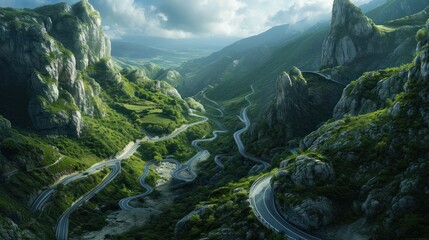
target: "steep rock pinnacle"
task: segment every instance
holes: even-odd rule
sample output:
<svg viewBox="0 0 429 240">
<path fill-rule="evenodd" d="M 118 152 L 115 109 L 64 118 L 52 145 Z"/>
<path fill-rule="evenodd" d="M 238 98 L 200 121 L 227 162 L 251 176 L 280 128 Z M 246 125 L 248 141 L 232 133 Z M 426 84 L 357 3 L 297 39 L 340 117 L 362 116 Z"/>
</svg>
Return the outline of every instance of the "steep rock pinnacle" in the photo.
<svg viewBox="0 0 429 240">
<path fill-rule="evenodd" d="M 324 42 L 322 50 L 322 67 L 331 67 L 339 65 L 346 65 L 352 63 L 357 58 L 366 55 L 366 53 L 374 50 L 373 48 L 367 45 L 363 45 L 362 40 L 369 39 L 377 32 L 374 25 L 371 20 L 364 15 L 361 10 L 350 2 L 350 0 L 335 0 L 333 6 L 331 26 L 330 32 L 327 38 Z"/>
</svg>

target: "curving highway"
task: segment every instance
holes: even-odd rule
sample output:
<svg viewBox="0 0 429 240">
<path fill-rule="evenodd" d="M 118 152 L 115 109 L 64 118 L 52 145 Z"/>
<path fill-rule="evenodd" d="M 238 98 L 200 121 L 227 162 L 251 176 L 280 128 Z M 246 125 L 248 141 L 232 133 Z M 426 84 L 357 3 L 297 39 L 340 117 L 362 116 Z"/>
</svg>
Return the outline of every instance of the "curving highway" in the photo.
<svg viewBox="0 0 429 240">
<path fill-rule="evenodd" d="M 102 182 L 90 191 L 84 195 L 72 204 L 71 207 L 66 210 L 61 216 L 57 224 L 56 229 L 56 239 L 61 240 L 68 239 L 68 234 L 69 218 L 72 213 L 78 208 L 100 191 L 104 189 L 111 181 L 113 181 L 116 176 L 118 176 L 121 170 L 121 162 L 117 160 L 113 160 L 108 162 L 105 166 L 109 167 L 111 170 L 110 174 L 104 178 Z"/>
<path fill-rule="evenodd" d="M 177 180 L 186 182 L 190 182 L 194 181 L 198 174 L 194 171 L 196 163 L 200 160 L 207 159 L 210 154 L 207 150 L 197 144 L 203 142 L 213 141 L 217 138 L 219 133 L 223 133 L 227 131 L 215 130 L 217 131 L 213 131 L 213 137 L 206 139 L 198 139 L 194 141 L 190 144 L 198 150 L 198 151 L 194 156 L 185 163 L 181 164 L 178 160 L 174 159 L 165 159 L 159 162 L 168 162 L 176 164 L 176 168 L 172 174 L 172 177 Z M 120 200 L 119 205 L 122 210 L 131 210 L 135 208 L 130 205 L 130 202 L 138 198 L 144 197 L 152 193 L 154 188 L 147 184 L 145 180 L 149 173 L 149 167 L 157 162 L 151 160 L 145 167 L 143 173 L 139 178 L 139 182 L 142 187 L 146 189 L 146 192 L 133 196 L 128 197 Z M 185 172 L 189 174 L 184 176 L 182 174 Z"/>
<path fill-rule="evenodd" d="M 208 157 L 210 154 L 207 150 L 202 147 L 198 145 L 198 143 L 203 142 L 213 141 L 217 138 L 219 133 L 224 133 L 227 131 L 221 130 L 216 130 L 212 132 L 213 136 L 212 138 L 204 139 L 199 139 L 192 141 L 191 145 L 197 149 L 198 150 L 197 154 L 196 154 L 183 165 L 181 166 L 173 173 L 173 177 L 176 179 L 188 182 L 194 181 L 197 176 L 197 174 L 194 169 L 197 162 L 203 159 Z M 179 176 L 185 171 L 191 175 L 188 177 Z"/>
<path fill-rule="evenodd" d="M 212 132 L 213 137 L 206 139 L 201 139 L 193 140 L 191 144 L 198 152 L 190 159 L 186 163 L 182 164 L 178 160 L 174 159 L 165 159 L 159 162 L 168 162 L 172 163 L 176 165 L 176 169 L 172 172 L 172 177 L 177 180 L 186 182 L 190 182 L 194 181 L 198 174 L 194 170 L 195 166 L 198 161 L 202 159 L 206 159 L 210 154 L 207 150 L 197 144 L 201 142 L 206 142 L 213 141 L 217 138 L 219 133 L 224 133 L 228 131 L 224 130 L 216 130 Z M 130 202 L 138 198 L 145 197 L 153 192 L 153 187 L 147 184 L 145 180 L 149 173 L 149 167 L 155 163 L 155 160 L 147 164 L 144 169 L 142 174 L 139 178 L 139 182 L 142 187 L 146 189 L 145 192 L 137 195 L 128 197 L 120 200 L 119 205 L 122 210 L 131 210 L 135 208 L 130 205 Z M 224 113 L 217 102 L 206 97 L 203 91 L 203 97 L 220 108 L 212 107 L 214 109 L 218 110 L 221 115 L 217 117 L 223 117 Z M 173 133 L 166 137 L 147 140 L 145 141 L 150 141 L 155 142 L 160 141 L 176 136 L 178 133 L 173 132 Z M 224 167 L 220 160 L 221 155 L 216 155 L 214 159 L 216 163 L 219 167 L 224 168 Z M 192 124 L 195 125 L 204 122 L 208 120 L 208 118 L 191 113 L 194 116 L 199 117 L 204 119 Z M 186 172 L 185 176 L 182 175 Z M 180 129 L 186 129 L 185 127 Z"/>
<path fill-rule="evenodd" d="M 253 210 L 258 219 L 266 226 L 277 232 L 285 235 L 290 239 L 320 240 L 320 239 L 305 232 L 287 222 L 278 211 L 275 202 L 275 198 L 270 183 L 272 176 L 263 176 L 254 182 L 250 189 L 249 196 L 250 203 Z M 249 105 L 242 109 L 239 118 L 246 126 L 234 133 L 234 139 L 242 156 L 258 163 L 263 164 L 265 170 L 271 166 L 270 164 L 246 153 L 244 145 L 240 137 L 243 132 L 247 131 L 250 126 L 250 121 L 247 115 L 247 111 L 251 104 L 249 98 L 255 91 L 251 85 L 252 93 L 248 94 L 245 98 Z M 292 149 L 291 153 L 295 154 L 297 153 L 296 149 Z"/>
<path fill-rule="evenodd" d="M 154 162 L 150 162 L 146 164 L 143 174 L 140 176 L 139 181 L 140 185 L 146 189 L 146 192 L 142 193 L 138 195 L 133 196 L 122 199 L 119 201 L 119 205 L 122 210 L 131 210 L 134 208 L 130 206 L 130 202 L 135 199 L 138 198 L 146 196 L 152 193 L 154 189 L 149 185 L 145 182 L 145 180 L 149 173 L 149 167 L 154 164 Z"/>
<path fill-rule="evenodd" d="M 282 234 L 286 235 L 289 239 L 293 239 L 314 240 L 322 240 L 319 238 L 311 235 L 303 231 L 287 222 L 281 215 L 278 211 L 275 202 L 275 198 L 270 183 L 272 176 L 263 176 L 254 182 L 250 189 L 249 196 L 251 206 L 255 214 L 261 223 L 275 231 Z"/>
<path fill-rule="evenodd" d="M 225 154 L 218 154 L 220 155 L 216 155 L 214 159 L 214 160 L 216 164 L 219 168 L 224 169 L 224 166 L 221 160 L 221 157 L 225 156 Z"/>
<path fill-rule="evenodd" d="M 140 145 L 140 143 L 145 141 L 150 142 L 155 142 L 164 141 L 175 137 L 184 131 L 191 127 L 208 121 L 208 117 L 201 116 L 193 113 L 191 109 L 189 109 L 191 116 L 202 118 L 202 120 L 192 123 L 184 125 L 176 129 L 169 135 L 161 137 L 139 139 L 127 145 L 123 151 L 117 155 L 115 159 L 101 162 L 94 165 L 83 172 L 73 174 L 63 178 L 40 194 L 38 196 L 33 202 L 30 209 L 35 212 L 43 210 L 49 200 L 56 191 L 56 188 L 60 185 L 66 185 L 81 178 L 85 178 L 86 176 L 97 172 L 106 167 L 108 167 L 112 169 L 111 173 L 96 187 L 76 201 L 61 215 L 56 227 L 56 238 L 60 240 L 67 239 L 68 237 L 68 230 L 69 216 L 79 207 L 85 202 L 92 198 L 94 195 L 103 189 L 120 173 L 121 165 L 121 161 L 130 157 L 136 152 Z M 192 164 L 193 160 L 189 163 Z"/>
<path fill-rule="evenodd" d="M 250 155 L 246 152 L 245 147 L 241 139 L 241 134 L 248 130 L 250 126 L 250 121 L 248 117 L 247 112 L 251 105 L 252 105 L 249 99 L 249 97 L 255 93 L 253 86 L 251 86 L 252 92 L 249 94 L 245 96 L 245 100 L 248 102 L 248 106 L 247 106 L 241 110 L 239 118 L 245 125 L 245 127 L 237 131 L 233 134 L 234 139 L 237 145 L 239 151 L 242 156 L 253 161 L 263 165 L 265 171 L 267 169 L 272 165 L 267 162 L 255 157 Z"/>
<path fill-rule="evenodd" d="M 146 137 L 146 138 L 136 140 L 136 144 L 138 144 L 142 142 L 158 142 L 167 140 L 175 137 L 184 131 L 193 126 L 201 124 L 208 121 L 208 119 L 207 117 L 198 115 L 193 113 L 192 109 L 190 109 L 190 111 L 189 115 L 192 116 L 202 118 L 202 120 L 192 123 L 183 125 L 176 129 L 170 134 L 166 136 L 158 137 L 158 136 L 151 138 Z"/>
</svg>

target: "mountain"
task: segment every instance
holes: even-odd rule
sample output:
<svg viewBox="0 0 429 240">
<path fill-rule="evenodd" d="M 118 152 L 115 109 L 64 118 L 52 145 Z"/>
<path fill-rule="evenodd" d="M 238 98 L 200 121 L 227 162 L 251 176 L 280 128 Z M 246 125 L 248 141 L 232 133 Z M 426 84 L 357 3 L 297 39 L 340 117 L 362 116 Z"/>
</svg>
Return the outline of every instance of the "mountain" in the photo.
<svg viewBox="0 0 429 240">
<path fill-rule="evenodd" d="M 416 1 L 412 0 L 386 0 L 386 3 L 368 12 L 367 14 L 370 18 L 374 20 L 375 23 L 379 24 L 383 24 L 388 21 L 408 16 L 416 13 L 420 11 L 429 5 L 429 0 L 420 0 Z"/>
<path fill-rule="evenodd" d="M 391 66 L 395 66 L 411 59 L 414 51 L 415 41 L 413 35 L 425 22 L 413 25 L 408 24 L 400 25 L 391 25 L 387 22 L 384 26 L 375 25 L 372 20 L 365 16 L 360 9 L 347 0 L 334 0 L 333 13 L 331 23 L 330 32 L 323 45 L 321 68 L 330 68 L 336 66 L 353 66 L 354 71 L 361 73 L 367 70 L 377 69 Z M 374 59 L 374 61 L 367 61 L 368 58 Z"/>
<path fill-rule="evenodd" d="M 188 105 L 171 85 L 159 79 L 175 80 L 175 72 L 161 69 L 155 66 L 145 66 L 146 71 L 135 67 L 117 68 L 111 58 L 111 47 L 109 38 L 103 32 L 99 13 L 85 0 L 71 6 L 64 3 L 49 5 L 34 9 L 0 8 L 0 239 L 55 239 L 53 228 L 61 214 L 84 194 L 103 181 L 110 171 L 108 167 L 86 175 L 78 184 L 62 185 L 55 189 L 55 199 L 47 202 L 48 207 L 37 212 L 31 209 L 31 204 L 42 191 L 68 175 L 79 173 L 104 160 L 111 159 L 132 141 L 145 137 L 146 133 L 155 134 L 167 134 L 186 123 L 189 118 Z M 166 144 L 175 156 L 186 156 L 192 154 L 193 148 L 185 144 L 188 140 L 185 135 Z M 149 149 L 128 160 L 131 166 L 139 165 L 155 157 L 161 158 L 161 153 Z M 138 179 L 139 172 L 127 166 L 121 175 L 127 179 Z M 115 186 L 114 189 L 141 187 L 130 181 L 131 185 Z M 206 133 L 196 126 L 190 133 L 198 136 L 199 131 Z M 119 199 L 128 195 L 116 190 Z M 110 199 L 114 194 L 107 193 Z"/>
<path fill-rule="evenodd" d="M 86 92 L 82 76 L 77 72 L 102 59 L 110 57 L 110 42 L 101 30 L 101 22 L 98 14 L 84 2 L 82 2 L 71 7 L 65 4 L 58 4 L 49 8 L 43 7 L 32 11 L 22 10 L 2 9 L 1 22 L 1 43 L 2 49 L 0 53 L 1 83 L 0 87 L 1 95 L 0 112 L 12 120 L 24 126 L 32 125 L 36 130 L 49 134 L 66 134 L 79 137 L 82 126 L 82 113 L 92 116 L 102 113 L 98 98 L 95 94 L 98 84 L 88 84 Z"/>
<path fill-rule="evenodd" d="M 320 23 L 308 29 L 303 29 L 296 34 L 294 32 L 276 45 L 267 48 L 262 45 L 256 45 L 253 49 L 242 52 L 233 50 L 240 47 L 240 41 L 208 57 L 188 62 L 178 69 L 182 76 L 183 82 L 176 87 L 184 95 L 192 95 L 201 90 L 209 84 L 216 87 L 207 93 L 208 97 L 217 100 L 225 101 L 246 93 L 248 86 L 253 84 L 257 90 L 254 97 L 256 104 L 255 114 L 257 118 L 262 118 L 270 104 L 263 99 L 274 98 L 276 77 L 284 71 L 296 66 L 304 71 L 311 71 L 335 65 L 335 68 L 321 69 L 324 73 L 345 84 L 358 77 L 365 71 L 394 66 L 408 62 L 412 59 L 416 42 L 413 36 L 425 23 L 424 17 L 408 16 L 409 21 L 402 20 L 383 25 L 377 25 L 364 15 L 362 11 L 348 1 L 340 1 L 348 9 L 350 16 L 342 15 L 343 20 L 337 14 L 333 21 L 343 21 L 347 18 L 359 21 L 363 24 L 369 24 L 366 29 L 332 28 L 326 23 Z M 426 12 L 423 6 L 416 15 L 425 16 Z M 377 59 L 373 61 L 365 61 L 369 57 Z M 266 34 L 261 34 L 257 39 L 263 39 Z M 366 37 L 360 37 L 360 33 L 366 33 Z M 359 68 L 349 68 L 358 64 Z M 337 65 L 338 59 L 343 65 Z"/>
<path fill-rule="evenodd" d="M 345 89 L 336 109 L 336 120 L 327 123 L 303 139 L 301 143 L 302 153 L 282 162 L 281 166 L 283 170 L 278 173 L 273 185 L 276 190 L 277 200 L 286 218 L 304 228 L 325 228 L 328 235 L 333 233 L 328 226 L 349 223 L 349 231 L 356 231 L 362 238 L 414 238 L 427 237 L 429 232 L 425 223 L 429 220 L 424 213 L 429 207 L 427 199 L 429 193 L 426 180 L 428 167 L 427 161 L 429 141 L 426 136 L 429 124 L 427 117 L 429 110 L 426 95 L 429 90 L 429 75 L 427 67 L 428 41 L 428 25 L 417 34 L 418 44 L 413 62 L 403 67 L 391 68 L 367 73 L 352 83 Z"/>
<path fill-rule="evenodd" d="M 272 182 L 272 186 L 275 190 L 276 200 L 281 212 L 286 219 L 303 229 L 316 230 L 325 235 L 337 239 L 358 237 L 365 239 L 389 238 L 394 239 L 427 237 L 429 232 L 425 223 L 429 220 L 424 213 L 429 207 L 427 199 L 429 193 L 426 180 L 428 167 L 427 161 L 429 141 L 425 136 L 429 130 L 427 93 L 429 89 L 429 75 L 427 65 L 427 60 L 429 37 L 428 33 L 429 25 L 427 24 L 414 36 L 417 41 L 416 55 L 411 63 L 398 67 L 378 70 L 365 73 L 346 87 L 334 110 L 334 120 L 328 121 L 317 130 L 304 137 L 300 144 L 300 153 L 281 161 L 279 171 Z M 359 14 L 361 21 L 352 21 L 341 17 L 341 21 L 336 21 L 339 13 L 349 16 L 360 12 L 350 6 L 348 1 L 335 0 L 334 3 L 332 28 L 350 29 L 354 31 L 366 29 L 369 37 L 374 28 L 370 21 Z M 350 51 L 344 51 L 342 56 L 353 56 Z"/>
<path fill-rule="evenodd" d="M 201 237 L 244 239 L 249 236 L 266 240 L 265 232 L 254 233 L 254 220 L 248 216 L 249 207 L 240 196 L 250 197 L 249 191 L 266 177 L 273 174 L 270 185 L 275 195 L 275 206 L 284 218 L 302 230 L 323 239 L 409 239 L 429 238 L 427 211 L 429 207 L 428 169 L 429 129 L 429 70 L 428 66 L 429 46 L 429 22 L 426 10 L 389 22 L 393 31 L 402 31 L 402 34 L 393 33 L 386 41 L 387 33 L 380 32 L 380 26 L 375 24 L 356 7 L 347 0 L 334 0 L 333 21 L 324 45 L 334 44 L 334 48 L 324 48 L 323 56 L 330 68 L 319 73 L 292 68 L 289 72 L 280 73 L 275 82 L 264 82 L 276 92 L 272 98 L 257 98 L 252 94 L 252 100 L 268 106 L 259 121 L 252 124 L 252 131 L 246 134 L 248 150 L 253 152 L 255 156 L 271 161 L 275 170 L 244 178 L 237 182 L 222 186 L 215 190 L 209 200 L 203 200 L 192 214 L 198 215 L 198 221 L 186 220 L 186 229 L 194 229 L 194 236 Z M 363 36 L 355 45 L 372 43 L 374 35 L 387 46 L 379 45 L 388 57 L 398 49 L 389 47 L 389 41 L 402 41 L 406 39 L 413 39 L 412 55 L 398 55 L 404 62 L 395 64 L 395 58 L 374 58 L 369 48 L 360 48 L 355 52 L 339 47 L 337 40 Z M 321 107 L 309 108 L 310 92 L 326 100 L 331 96 L 333 100 L 317 126 L 313 123 L 314 131 L 305 133 L 289 142 L 284 136 L 307 127 L 309 117 L 322 113 Z M 355 71 L 356 80 L 350 82 L 342 91 L 331 86 L 310 91 L 310 82 L 317 86 L 323 79 L 332 81 L 334 75 L 340 84 L 351 81 L 349 74 L 335 75 L 333 69 Z M 211 91 L 221 90 L 223 95 L 228 94 L 225 90 L 245 84 L 244 80 L 238 83 L 222 82 Z M 222 225 L 210 225 L 209 229 L 200 230 L 201 223 L 207 222 L 213 218 L 222 220 Z M 264 213 L 259 210 L 257 219 L 265 223 Z M 250 198 L 250 202 L 263 201 L 267 196 L 265 192 L 263 198 Z M 235 198 L 235 205 L 221 200 Z M 310 79 L 309 72 L 318 75 L 318 79 Z M 242 215 L 247 215 L 248 221 L 239 222 Z M 224 103 L 237 100 L 229 95 Z M 267 67 L 265 74 L 270 74 L 271 68 Z M 374 70 L 363 69 L 361 64 L 365 66 Z M 251 140 L 262 136 L 258 142 Z M 212 98 L 221 94 L 211 93 Z M 253 83 L 248 74 L 246 80 Z M 180 237 L 186 237 L 183 229 Z M 237 227 L 236 232 L 228 226 Z M 272 141 L 278 141 L 274 147 Z M 360 53 L 362 58 L 355 58 Z"/>
<path fill-rule="evenodd" d="M 305 136 L 315 129 L 321 124 L 332 117 L 332 111 L 340 98 L 344 85 L 326 78 L 313 72 L 301 72 L 298 68 L 294 67 L 288 72 L 284 72 L 277 78 L 276 87 L 276 94 L 270 106 L 261 120 L 253 124 L 250 132 L 248 135 L 248 145 L 251 146 L 253 152 L 259 155 L 269 155 L 271 150 L 279 147 L 283 147 L 291 141 L 290 148 L 294 145 L 293 140 L 301 138 Z"/>
<path fill-rule="evenodd" d="M 275 27 L 261 34 L 238 41 L 223 49 L 206 57 L 186 62 L 180 67 L 179 71 L 183 78 L 183 83 L 176 87 L 185 95 L 193 95 L 206 86 L 210 84 L 214 84 L 225 79 L 233 78 L 247 73 L 256 67 L 266 64 L 276 52 L 278 48 L 301 34 L 310 25 L 305 21 L 302 22 Z"/>
</svg>

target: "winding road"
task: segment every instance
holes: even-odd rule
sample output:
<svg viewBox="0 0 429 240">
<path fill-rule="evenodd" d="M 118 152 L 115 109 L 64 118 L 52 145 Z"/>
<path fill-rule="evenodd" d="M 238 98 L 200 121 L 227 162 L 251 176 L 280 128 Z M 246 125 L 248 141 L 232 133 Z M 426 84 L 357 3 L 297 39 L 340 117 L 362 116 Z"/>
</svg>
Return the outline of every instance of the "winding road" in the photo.
<svg viewBox="0 0 429 240">
<path fill-rule="evenodd" d="M 221 157 L 226 156 L 223 154 L 219 154 L 215 156 L 214 160 L 217 166 L 221 168 L 222 169 L 224 169 L 224 166 L 221 160 Z"/>
<path fill-rule="evenodd" d="M 61 216 L 57 224 L 56 229 L 56 239 L 61 240 L 68 239 L 68 234 L 69 218 L 72 213 L 78 208 L 100 191 L 106 187 L 111 181 L 113 181 L 116 176 L 118 176 L 121 170 L 121 162 L 117 160 L 113 160 L 108 162 L 105 166 L 109 167 L 111 170 L 110 174 L 104 178 L 102 182 L 90 191 L 84 195 L 72 204 L 71 207 L 66 210 Z"/>
<path fill-rule="evenodd" d="M 286 235 L 289 239 L 293 239 L 316 240 L 322 240 L 319 238 L 311 235 L 303 231 L 287 222 L 280 214 L 276 207 L 274 194 L 271 187 L 270 182 L 272 176 L 263 176 L 254 182 L 250 190 L 249 195 L 250 203 L 253 210 L 258 219 L 266 226 L 279 233 Z"/>
<path fill-rule="evenodd" d="M 176 164 L 176 169 L 172 172 L 172 177 L 177 180 L 187 182 L 191 182 L 195 180 L 197 176 L 197 174 L 194 169 L 197 162 L 208 158 L 210 154 L 207 150 L 197 144 L 203 142 L 213 141 L 217 138 L 219 133 L 223 133 L 227 131 L 216 130 L 212 132 L 214 136 L 212 138 L 204 139 L 199 139 L 192 141 L 191 145 L 199 151 L 190 159 L 186 163 L 182 164 L 176 159 L 165 159 L 159 162 L 168 162 Z M 152 193 L 154 188 L 147 184 L 145 180 L 149 173 L 149 167 L 157 162 L 152 161 L 145 166 L 143 173 L 139 178 L 139 182 L 142 187 L 146 189 L 146 192 L 133 196 L 128 197 L 120 200 L 119 205 L 122 210 L 131 210 L 135 208 L 130 205 L 131 201 L 139 198 L 144 197 Z M 184 176 L 182 174 L 185 172 L 188 174 Z"/>
<path fill-rule="evenodd" d="M 201 139 L 193 140 L 191 144 L 198 152 L 190 159 L 186 163 L 182 164 L 178 160 L 170 158 L 158 162 L 168 162 L 172 163 L 176 165 L 176 169 L 172 172 L 172 177 L 177 180 L 186 182 L 190 182 L 194 181 L 197 176 L 197 174 L 194 169 L 196 164 L 199 160 L 203 160 L 208 158 L 210 154 L 207 150 L 197 144 L 201 142 L 205 142 L 214 141 L 218 136 L 218 134 L 228 132 L 225 130 L 216 130 L 212 132 L 213 137 L 206 139 Z M 145 192 L 137 195 L 128 197 L 120 200 L 119 205 L 122 210 L 131 210 L 135 208 L 129 204 L 135 199 L 147 196 L 153 192 L 154 188 L 147 184 L 145 180 L 149 173 L 150 166 L 156 163 L 155 161 L 150 161 L 145 167 L 142 174 L 139 178 L 139 182 L 142 187 L 146 189 Z M 208 106 L 220 112 L 220 116 L 216 117 L 223 117 L 224 113 L 219 104 L 213 100 L 210 99 L 205 96 L 205 92 L 202 93 L 203 97 L 208 101 L 214 104 L 219 107 Z M 216 164 L 223 169 L 224 167 L 220 160 L 221 154 L 216 155 L 214 159 Z M 195 125 L 204 122 L 208 120 L 208 118 L 193 114 L 193 116 L 201 117 L 204 119 L 199 122 L 193 124 Z M 165 140 L 165 138 L 157 138 L 150 141 L 155 142 Z M 175 136 L 178 135 L 174 132 L 168 136 L 167 135 L 167 139 Z M 183 177 L 183 172 L 187 174 Z"/>
<path fill-rule="evenodd" d="M 273 176 L 264 176 L 255 181 L 252 186 L 249 193 L 249 198 L 252 209 L 259 220 L 266 226 L 277 232 L 285 235 L 290 239 L 320 240 L 320 239 L 305 232 L 287 222 L 281 215 L 277 209 L 275 202 L 274 194 L 271 188 L 270 181 Z M 245 127 L 239 130 L 234 133 L 234 139 L 242 156 L 260 164 L 264 165 L 264 170 L 268 169 L 271 165 L 264 161 L 250 155 L 245 151 L 245 147 L 241 139 L 241 134 L 249 129 L 250 125 L 250 121 L 247 114 L 248 110 L 252 104 L 248 97 L 255 93 L 253 86 L 251 86 L 252 92 L 244 97 L 249 105 L 241 110 L 239 118 L 245 125 Z M 292 155 L 297 153 L 296 149 L 291 149 Z M 217 156 L 215 157 L 215 161 Z"/>
<path fill-rule="evenodd" d="M 35 212 L 43 210 L 49 200 L 56 191 L 56 188 L 61 185 L 66 185 L 78 179 L 87 177 L 89 175 L 96 173 L 106 167 L 111 168 L 111 173 L 95 188 L 85 194 L 71 205 L 61 216 L 56 227 L 56 239 L 60 240 L 64 240 L 68 238 L 68 228 L 69 218 L 72 213 L 85 202 L 92 198 L 96 194 L 107 186 L 120 173 L 121 167 L 121 161 L 130 157 L 136 152 L 142 142 L 158 142 L 167 140 L 175 137 L 184 131 L 191 127 L 208 121 L 208 117 L 201 116 L 193 113 L 191 108 L 189 111 L 191 116 L 202 118 L 202 120 L 192 123 L 184 125 L 176 129 L 170 134 L 166 136 L 150 138 L 148 137 L 134 141 L 129 144 L 117 155 L 115 159 L 101 162 L 94 165 L 83 172 L 76 173 L 63 178 L 50 187 L 45 190 L 41 193 L 38 196 L 33 202 L 30 209 Z M 202 155 L 200 151 L 193 158 L 188 161 L 187 166 L 182 168 L 194 173 L 191 165 L 198 159 L 198 154 Z M 186 181 L 189 179 L 182 179 Z"/>
<path fill-rule="evenodd" d="M 241 139 L 241 134 L 248 130 L 250 126 L 250 121 L 247 114 L 248 109 L 250 108 L 252 104 L 250 100 L 249 101 L 249 97 L 255 93 L 253 86 L 251 86 L 251 88 L 252 92 L 249 94 L 245 96 L 245 100 L 248 102 L 248 106 L 247 106 L 241 110 L 239 118 L 245 125 L 245 127 L 237 131 L 233 134 L 234 139 L 237 145 L 239 151 L 242 156 L 253 161 L 263 165 L 265 171 L 267 169 L 272 165 L 267 162 L 255 157 L 250 155 L 246 152 L 245 147 Z"/>
</svg>

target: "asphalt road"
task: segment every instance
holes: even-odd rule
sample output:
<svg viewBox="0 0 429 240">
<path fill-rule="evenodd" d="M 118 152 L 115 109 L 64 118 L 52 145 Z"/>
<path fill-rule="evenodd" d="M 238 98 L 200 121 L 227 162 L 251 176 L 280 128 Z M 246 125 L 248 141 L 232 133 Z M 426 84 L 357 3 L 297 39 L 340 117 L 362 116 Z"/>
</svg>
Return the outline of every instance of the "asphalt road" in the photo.
<svg viewBox="0 0 429 240">
<path fill-rule="evenodd" d="M 223 154 L 218 154 L 220 155 L 216 155 L 214 159 L 214 160 L 218 167 L 222 168 L 223 170 L 224 168 L 224 166 L 221 160 L 221 157 L 226 156 Z"/>
<path fill-rule="evenodd" d="M 66 185 L 78 179 L 87 177 L 87 175 L 93 174 L 106 167 L 112 168 L 112 172 L 96 187 L 76 201 L 61 215 L 56 227 L 56 238 L 59 240 L 68 239 L 68 230 L 69 216 L 79 207 L 108 185 L 120 172 L 121 166 L 121 161 L 130 157 L 136 152 L 142 141 L 155 142 L 164 141 L 175 137 L 190 127 L 209 121 L 207 117 L 202 116 L 195 114 L 190 109 L 190 115 L 193 116 L 202 118 L 202 120 L 189 124 L 184 125 L 175 130 L 169 135 L 161 137 L 148 138 L 137 140 L 130 146 L 127 146 L 115 159 L 101 162 L 94 165 L 83 172 L 73 174 L 62 179 L 41 193 L 33 202 L 31 207 L 32 211 L 42 211 L 52 195 L 56 192 L 56 188 L 60 185 Z"/>
<path fill-rule="evenodd" d="M 155 142 L 164 141 L 175 137 L 184 131 L 191 127 L 208 121 L 207 117 L 194 114 L 190 108 L 190 115 L 201 118 L 202 120 L 189 124 L 184 125 L 176 129 L 170 134 L 166 136 L 140 139 L 125 148 L 115 159 L 101 162 L 94 165 L 83 172 L 73 174 L 62 179 L 41 193 L 33 202 L 31 207 L 32 211 L 42 211 L 52 195 L 56 192 L 56 188 L 60 185 L 66 185 L 78 179 L 86 177 L 99 171 L 105 167 L 108 167 L 112 169 L 111 173 L 96 187 L 84 195 L 72 204 L 61 216 L 56 227 L 56 239 L 60 240 L 64 240 L 68 238 L 68 225 L 70 215 L 79 207 L 108 185 L 120 172 L 121 168 L 121 161 L 130 157 L 136 152 L 139 147 L 141 142 Z M 217 134 L 226 131 L 213 131 L 214 137 L 207 139 L 200 139 L 192 141 L 192 146 L 196 147 L 198 151 L 196 155 L 195 155 L 183 165 L 176 160 L 170 159 L 164 160 L 176 163 L 177 167 L 172 176 L 177 179 L 188 182 L 194 180 L 197 175 L 194 170 L 194 166 L 197 161 L 205 157 L 209 152 L 198 145 L 199 142 L 212 141 L 217 138 Z M 144 193 L 121 200 L 119 204 L 122 210 L 123 209 L 129 210 L 133 208 L 129 204 L 131 200 L 148 195 L 153 191 L 152 187 L 145 183 L 145 179 L 149 172 L 150 163 L 146 165 L 143 173 L 139 180 L 140 184 L 147 190 Z M 187 170 L 191 174 L 190 178 L 180 176 L 180 172 Z M 219 109 L 222 114 L 223 117 L 223 112 Z"/>
<path fill-rule="evenodd" d="M 191 144 L 198 152 L 190 159 L 186 163 L 182 164 L 178 160 L 174 159 L 165 159 L 160 162 L 170 162 L 176 164 L 176 168 L 172 174 L 172 177 L 177 180 L 186 182 L 190 182 L 194 181 L 198 174 L 194 171 L 196 163 L 200 160 L 205 159 L 211 154 L 207 150 L 197 144 L 201 142 L 206 142 L 213 141 L 217 138 L 219 133 L 223 133 L 228 132 L 223 130 L 216 130 L 212 132 L 213 137 L 205 139 L 201 139 L 193 140 Z M 144 197 L 152 193 L 154 189 L 149 185 L 145 182 L 145 178 L 149 175 L 149 167 L 156 162 L 149 162 L 145 167 L 143 172 L 139 179 L 141 186 L 147 190 L 145 192 L 137 195 L 128 197 L 120 200 L 119 205 L 122 210 L 131 210 L 135 208 L 130 205 L 130 202 L 138 198 Z M 165 137 L 148 140 L 145 141 L 160 141 L 168 139 L 177 136 L 178 133 L 173 133 Z M 193 115 L 204 119 L 193 124 L 194 125 L 202 123 L 209 119 L 192 113 Z M 220 160 L 216 160 L 220 155 L 216 155 L 215 159 L 216 163 L 223 168 L 223 164 L 219 165 Z M 213 103 L 219 106 L 216 102 L 205 97 L 205 93 L 203 94 L 204 98 Z M 223 112 L 220 108 L 216 108 L 220 113 L 223 118 Z M 183 132 L 186 128 L 181 128 Z M 183 172 L 188 173 L 183 176 Z"/>
<path fill-rule="evenodd" d="M 237 145 L 239 151 L 242 156 L 253 161 L 263 165 L 264 166 L 264 170 L 269 168 L 272 165 L 260 159 L 250 155 L 246 152 L 245 147 L 241 139 L 241 134 L 248 130 L 250 126 L 250 121 L 248 117 L 247 112 L 251 105 L 252 105 L 249 99 L 250 96 L 255 93 L 253 87 L 251 87 L 252 91 L 251 93 L 245 96 L 246 101 L 248 102 L 248 106 L 247 106 L 241 110 L 239 118 L 245 125 L 245 127 L 237 131 L 233 134 L 234 139 Z"/>
<path fill-rule="evenodd" d="M 64 240 L 68 239 L 68 235 L 69 217 L 73 212 L 96 194 L 103 189 L 120 173 L 121 169 L 121 165 L 120 161 L 114 160 L 108 162 L 105 166 L 109 167 L 111 170 L 110 174 L 104 178 L 102 182 L 90 191 L 84 195 L 72 204 L 71 207 L 66 210 L 61 216 L 57 224 L 56 229 L 56 240 Z"/>
<path fill-rule="evenodd" d="M 320 240 L 320 238 L 311 235 L 303 231 L 287 222 L 279 213 L 275 204 L 274 194 L 271 188 L 270 181 L 272 177 L 270 176 L 265 176 L 255 181 L 250 190 L 249 196 L 252 209 L 259 220 L 265 225 L 275 231 L 283 234 L 290 239 L 294 239 L 315 240 Z"/>
</svg>

